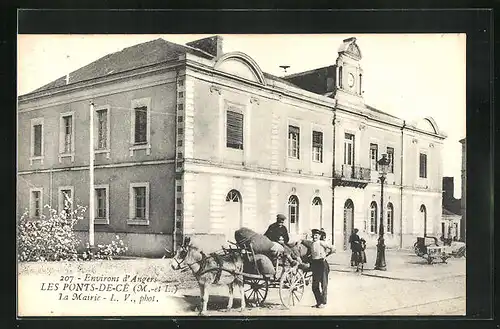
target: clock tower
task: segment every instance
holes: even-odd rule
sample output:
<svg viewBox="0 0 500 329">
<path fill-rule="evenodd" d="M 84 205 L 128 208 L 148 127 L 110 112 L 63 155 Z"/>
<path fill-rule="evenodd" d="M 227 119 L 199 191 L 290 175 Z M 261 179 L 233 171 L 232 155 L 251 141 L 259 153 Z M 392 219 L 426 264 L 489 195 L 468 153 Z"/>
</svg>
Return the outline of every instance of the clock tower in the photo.
<svg viewBox="0 0 500 329">
<path fill-rule="evenodd" d="M 362 57 L 360 49 L 356 43 L 356 37 L 350 37 L 352 38 L 345 39 L 339 48 L 335 68 L 336 66 L 336 94 L 335 96 L 339 101 L 344 100 L 350 103 L 358 103 L 356 104 L 364 103 L 363 96 L 363 71 L 360 64 L 360 61 Z"/>
</svg>

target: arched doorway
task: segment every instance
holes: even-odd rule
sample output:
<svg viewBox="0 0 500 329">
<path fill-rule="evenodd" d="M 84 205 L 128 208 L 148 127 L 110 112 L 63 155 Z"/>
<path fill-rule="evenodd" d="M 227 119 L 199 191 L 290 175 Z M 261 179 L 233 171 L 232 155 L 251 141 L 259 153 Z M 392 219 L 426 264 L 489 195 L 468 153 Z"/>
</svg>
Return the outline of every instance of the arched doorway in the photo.
<svg viewBox="0 0 500 329">
<path fill-rule="evenodd" d="M 347 199 L 344 205 L 343 225 L 344 241 L 343 249 L 346 250 L 349 248 L 349 238 L 352 233 L 352 231 L 354 227 L 354 205 L 351 199 Z"/>
<path fill-rule="evenodd" d="M 234 232 L 242 226 L 242 200 L 241 195 L 238 191 L 233 189 L 226 195 L 225 212 L 225 231 L 226 239 L 231 241 L 234 240 Z"/>
<path fill-rule="evenodd" d="M 289 197 L 288 204 L 288 216 L 289 228 L 289 232 L 293 234 L 298 234 L 299 230 L 299 201 L 297 195 L 293 195 Z"/>
<path fill-rule="evenodd" d="M 311 222 L 310 220 L 311 225 L 311 229 L 315 228 L 319 229 L 323 227 L 322 216 L 322 202 L 321 198 L 317 197 L 316 197 L 312 200 L 311 217 Z"/>
<path fill-rule="evenodd" d="M 427 213 L 425 205 L 422 204 L 420 207 L 421 221 L 422 224 L 423 222 L 423 236 L 426 236 L 427 232 Z"/>
</svg>

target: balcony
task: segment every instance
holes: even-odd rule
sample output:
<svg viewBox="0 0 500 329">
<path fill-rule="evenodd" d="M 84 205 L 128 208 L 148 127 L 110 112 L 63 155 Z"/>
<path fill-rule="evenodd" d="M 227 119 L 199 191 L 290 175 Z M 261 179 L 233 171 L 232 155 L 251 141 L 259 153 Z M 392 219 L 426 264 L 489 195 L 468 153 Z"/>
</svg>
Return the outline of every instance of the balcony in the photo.
<svg viewBox="0 0 500 329">
<path fill-rule="evenodd" d="M 343 164 L 341 170 L 336 170 L 334 176 L 334 186 L 343 186 L 359 188 L 365 188 L 371 179 L 371 169 L 362 167 Z"/>
</svg>

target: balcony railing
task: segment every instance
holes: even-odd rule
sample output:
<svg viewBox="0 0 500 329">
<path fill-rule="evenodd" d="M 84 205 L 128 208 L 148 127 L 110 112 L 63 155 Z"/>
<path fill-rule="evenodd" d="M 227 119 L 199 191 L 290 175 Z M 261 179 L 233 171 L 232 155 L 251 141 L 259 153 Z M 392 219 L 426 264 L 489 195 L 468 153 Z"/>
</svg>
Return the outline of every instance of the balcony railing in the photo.
<svg viewBox="0 0 500 329">
<path fill-rule="evenodd" d="M 340 170 L 336 170 L 334 176 L 335 185 L 340 186 L 350 186 L 364 188 L 370 182 L 371 178 L 371 169 L 358 166 L 349 165 L 343 164 Z"/>
</svg>

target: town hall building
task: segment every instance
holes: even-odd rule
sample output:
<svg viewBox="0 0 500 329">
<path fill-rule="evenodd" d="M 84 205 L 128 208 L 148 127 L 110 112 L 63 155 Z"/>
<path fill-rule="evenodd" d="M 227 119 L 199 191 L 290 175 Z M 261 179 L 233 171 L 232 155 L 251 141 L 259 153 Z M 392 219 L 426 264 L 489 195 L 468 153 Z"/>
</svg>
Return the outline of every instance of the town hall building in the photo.
<svg viewBox="0 0 500 329">
<path fill-rule="evenodd" d="M 222 37 L 215 36 L 180 45 L 159 39 L 133 46 L 104 57 L 28 94 L 18 97 L 18 214 L 27 211 L 32 218 L 42 215 L 45 203 L 62 210 L 64 197 L 70 199 L 73 207 L 89 205 L 89 138 L 90 102 L 94 103 L 95 239 L 97 245 L 119 235 L 129 247 L 129 254 L 145 256 L 160 256 L 166 249 L 174 249 L 185 235 L 193 236 L 204 246 L 216 249 L 234 239 L 234 231 L 242 225 L 263 233 L 279 212 L 285 214 L 291 239 L 303 238 L 312 228 L 325 228 L 330 241 L 339 249 L 347 248 L 348 235 L 355 226 L 371 247 L 376 244 L 380 220 L 384 221 L 388 248 L 412 246 L 417 236 L 439 232 L 442 206 L 442 143 L 445 137 L 431 117 L 410 123 L 367 105 L 363 97 L 363 73 L 361 51 L 354 37 L 344 40 L 330 66 L 279 78 L 264 72 L 249 55 L 239 52 L 223 53 Z M 384 215 L 380 218 L 380 189 L 378 160 L 386 153 L 390 161 L 384 193 Z M 88 241 L 88 213 L 76 226 L 83 242 Z"/>
</svg>

